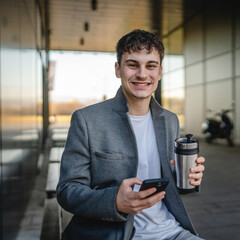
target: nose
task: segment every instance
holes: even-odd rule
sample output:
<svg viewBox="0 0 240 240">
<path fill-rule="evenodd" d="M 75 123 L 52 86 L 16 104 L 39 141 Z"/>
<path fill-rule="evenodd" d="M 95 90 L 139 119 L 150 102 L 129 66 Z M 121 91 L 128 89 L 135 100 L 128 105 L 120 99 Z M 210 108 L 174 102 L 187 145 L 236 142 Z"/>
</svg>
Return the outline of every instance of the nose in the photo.
<svg viewBox="0 0 240 240">
<path fill-rule="evenodd" d="M 145 79 L 147 76 L 147 69 L 146 71 L 145 67 L 139 67 L 137 71 L 136 76 L 138 79 Z"/>
</svg>

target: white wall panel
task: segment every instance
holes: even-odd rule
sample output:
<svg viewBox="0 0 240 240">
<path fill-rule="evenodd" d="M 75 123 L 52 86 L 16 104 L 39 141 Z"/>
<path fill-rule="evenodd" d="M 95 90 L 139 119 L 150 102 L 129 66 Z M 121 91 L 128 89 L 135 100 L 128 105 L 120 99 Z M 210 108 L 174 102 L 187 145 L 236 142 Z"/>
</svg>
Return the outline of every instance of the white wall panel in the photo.
<svg viewBox="0 0 240 240">
<path fill-rule="evenodd" d="M 236 52 L 236 58 L 235 62 L 236 60 L 235 64 L 236 72 L 236 76 L 240 76 L 240 50 L 239 48 Z"/>
<path fill-rule="evenodd" d="M 185 82 L 186 86 L 194 85 L 199 84 L 203 82 L 203 63 L 202 62 L 192 65 L 186 67 L 186 73 L 185 78 L 186 76 Z"/>
<path fill-rule="evenodd" d="M 231 53 L 226 53 L 228 54 L 221 55 L 215 58 L 209 59 L 207 62 L 207 81 L 212 81 L 216 80 L 225 79 L 231 77 L 232 73 L 232 69 L 231 65 L 232 61 L 232 57 Z"/>
<path fill-rule="evenodd" d="M 203 86 L 201 85 L 199 86 L 195 86 L 187 87 L 185 90 L 185 94 L 186 98 L 185 103 L 185 133 L 192 133 L 193 135 L 200 136 L 201 134 L 201 125 L 203 121 L 203 100 L 202 102 L 203 96 Z"/>
<path fill-rule="evenodd" d="M 233 131 L 237 134 L 235 134 L 236 140 L 239 144 L 240 142 L 240 77 L 236 79 L 236 101 L 235 106 L 236 116 L 235 131 Z"/>
<path fill-rule="evenodd" d="M 227 79 L 229 80 L 220 81 L 216 82 L 208 83 L 206 89 L 207 87 L 207 109 L 211 109 L 217 111 L 224 109 L 230 108 L 232 103 L 232 83 L 231 79 Z"/>
<path fill-rule="evenodd" d="M 170 72 L 163 75 L 162 84 L 163 90 L 168 90 L 172 89 L 183 88 L 184 86 L 184 69 L 178 69 L 178 70 Z"/>
</svg>

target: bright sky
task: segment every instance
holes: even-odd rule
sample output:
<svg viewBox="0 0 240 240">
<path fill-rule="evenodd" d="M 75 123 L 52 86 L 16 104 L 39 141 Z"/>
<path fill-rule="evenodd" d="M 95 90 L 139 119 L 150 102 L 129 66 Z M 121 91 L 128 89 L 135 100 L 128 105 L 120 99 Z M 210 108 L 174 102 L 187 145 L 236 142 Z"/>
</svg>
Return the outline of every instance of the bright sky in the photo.
<svg viewBox="0 0 240 240">
<path fill-rule="evenodd" d="M 104 93 L 108 98 L 115 97 L 116 92 L 120 85 L 120 79 L 116 78 L 115 74 L 114 65 L 116 61 L 116 57 L 115 53 L 107 53 L 85 52 L 67 52 L 51 51 L 50 56 L 50 61 L 56 61 L 54 83 L 54 87 L 52 91 L 50 91 L 50 100 L 57 102 L 63 102 L 73 100 L 75 99 L 79 101 L 84 102 L 90 99 L 95 99 L 102 100 Z"/>
</svg>

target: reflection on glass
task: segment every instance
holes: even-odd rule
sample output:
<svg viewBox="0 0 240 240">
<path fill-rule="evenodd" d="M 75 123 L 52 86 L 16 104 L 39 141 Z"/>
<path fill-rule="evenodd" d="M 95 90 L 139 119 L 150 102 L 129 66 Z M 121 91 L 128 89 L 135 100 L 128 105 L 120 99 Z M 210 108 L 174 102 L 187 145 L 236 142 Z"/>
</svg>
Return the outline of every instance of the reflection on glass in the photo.
<svg viewBox="0 0 240 240">
<path fill-rule="evenodd" d="M 37 162 L 41 143 L 42 121 L 42 62 L 36 46 L 35 23 L 36 18 L 37 2 L 27 0 L 21 1 L 1 1 L 0 52 L 0 66 L 1 70 L 0 74 L 1 94 L 1 144 L 2 142 L 0 171 L 1 179 L 1 208 L 2 222 L 0 222 L 0 239 L 16 239 L 17 232 L 27 204 L 29 200 L 30 191 L 33 187 L 37 171 Z"/>
<path fill-rule="evenodd" d="M 166 55 L 163 62 L 163 76 L 161 82 L 162 80 L 162 103 L 164 107 L 177 114 L 180 122 L 180 127 L 184 129 L 184 109 L 185 87 L 185 72 L 183 67 L 184 65 L 184 57 L 181 55 Z"/>
</svg>

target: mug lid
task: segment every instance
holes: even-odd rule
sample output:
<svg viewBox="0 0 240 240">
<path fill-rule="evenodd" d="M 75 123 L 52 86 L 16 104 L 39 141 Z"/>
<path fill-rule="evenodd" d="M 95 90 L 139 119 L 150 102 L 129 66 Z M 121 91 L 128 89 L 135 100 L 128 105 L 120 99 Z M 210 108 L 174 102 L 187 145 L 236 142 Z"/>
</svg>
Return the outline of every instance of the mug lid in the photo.
<svg viewBox="0 0 240 240">
<path fill-rule="evenodd" d="M 175 140 L 175 147 L 183 149 L 194 149 L 199 147 L 199 143 L 197 139 L 191 137 L 194 135 L 190 134 L 187 134 L 184 138 L 180 138 Z"/>
</svg>

